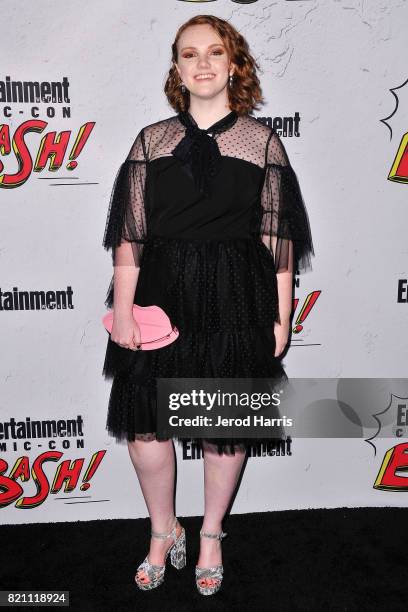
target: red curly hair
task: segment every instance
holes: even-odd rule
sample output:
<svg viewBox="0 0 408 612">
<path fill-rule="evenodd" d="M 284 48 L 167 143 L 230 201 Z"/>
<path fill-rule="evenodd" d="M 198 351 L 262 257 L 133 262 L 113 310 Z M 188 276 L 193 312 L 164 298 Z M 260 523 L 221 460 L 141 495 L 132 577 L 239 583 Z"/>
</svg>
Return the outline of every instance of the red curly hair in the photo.
<svg viewBox="0 0 408 612">
<path fill-rule="evenodd" d="M 178 59 L 177 45 L 181 35 L 189 26 L 205 24 L 212 26 L 222 40 L 226 47 L 229 59 L 236 65 L 232 87 L 228 86 L 229 107 L 240 115 L 249 113 L 255 109 L 259 109 L 259 104 L 264 102 L 256 69 L 260 67 L 250 53 L 248 44 L 242 35 L 227 21 L 212 15 L 198 15 L 193 17 L 179 27 L 172 48 L 172 64 L 165 83 L 164 91 L 171 106 L 178 112 L 187 111 L 190 104 L 190 94 L 188 90 L 182 93 L 180 77 L 174 64 Z"/>
</svg>

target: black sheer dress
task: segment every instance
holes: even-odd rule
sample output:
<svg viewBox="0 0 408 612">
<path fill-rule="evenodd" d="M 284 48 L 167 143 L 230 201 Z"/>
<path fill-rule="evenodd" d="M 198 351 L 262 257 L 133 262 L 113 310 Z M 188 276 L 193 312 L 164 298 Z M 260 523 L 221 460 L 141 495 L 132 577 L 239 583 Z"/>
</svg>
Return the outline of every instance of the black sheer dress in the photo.
<svg viewBox="0 0 408 612">
<path fill-rule="evenodd" d="M 134 303 L 144 306 L 155 304 L 161 306 L 180 332 L 178 339 L 166 347 L 151 351 L 134 351 L 123 348 L 109 339 L 102 373 L 106 379 L 113 379 L 109 402 L 106 429 L 117 440 L 152 439 L 156 438 L 156 377 L 230 377 L 287 379 L 279 358 L 275 357 L 274 321 L 279 321 L 277 274 L 288 269 L 298 273 L 311 269 L 311 257 L 314 253 L 307 214 L 297 179 L 280 138 L 274 130 L 249 115 L 240 115 L 232 111 L 206 130 L 199 129 L 190 112 L 180 113 L 145 127 L 138 134 L 128 156 L 119 169 L 111 196 L 103 243 L 104 247 L 112 250 L 113 265 L 121 265 L 116 248 L 125 240 L 132 245 L 132 264 L 140 268 Z M 253 446 L 255 439 L 213 439 L 219 453 L 234 453 L 235 448 Z M 113 276 L 105 304 L 113 308 Z"/>
</svg>

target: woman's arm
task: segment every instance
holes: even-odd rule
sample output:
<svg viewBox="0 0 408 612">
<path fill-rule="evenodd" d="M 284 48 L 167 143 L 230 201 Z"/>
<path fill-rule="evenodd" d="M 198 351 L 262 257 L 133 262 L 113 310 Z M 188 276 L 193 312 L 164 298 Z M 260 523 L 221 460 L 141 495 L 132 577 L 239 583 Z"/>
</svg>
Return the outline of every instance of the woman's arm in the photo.
<svg viewBox="0 0 408 612">
<path fill-rule="evenodd" d="M 277 133 L 272 131 L 269 136 L 266 151 L 266 158 L 265 179 L 261 196 L 261 201 L 263 212 L 260 231 L 264 243 L 273 254 L 278 288 L 279 316 L 274 327 L 276 342 L 275 356 L 279 356 L 287 344 L 290 330 L 290 319 L 292 307 L 293 275 L 311 269 L 311 258 L 314 254 L 312 239 L 308 217 L 296 174 L 291 165 L 283 143 Z"/>
<path fill-rule="evenodd" d="M 109 307 L 113 307 L 114 314 L 111 340 L 124 348 L 135 349 L 140 340 L 140 329 L 133 317 L 133 310 L 134 300 L 144 247 L 147 237 L 145 202 L 145 190 L 147 167 L 146 145 L 144 135 L 144 130 L 140 130 L 127 158 L 118 171 L 112 191 L 109 207 L 103 242 L 105 248 L 112 251 L 113 277 L 105 304 Z"/>
<path fill-rule="evenodd" d="M 132 309 L 133 309 L 134 299 L 140 268 L 135 266 L 134 257 L 131 243 L 125 241 L 115 250 L 114 283 L 114 316 L 113 325 L 111 333 L 111 340 L 124 348 L 135 350 L 137 345 L 141 339 L 139 326 L 134 319 Z"/>
<path fill-rule="evenodd" d="M 114 272 L 114 312 L 116 317 L 125 317 L 132 314 L 134 299 L 140 268 L 135 266 L 131 243 L 125 242 L 116 248 Z"/>
<path fill-rule="evenodd" d="M 278 272 L 276 276 L 277 278 L 279 305 L 279 313 L 280 323 L 289 323 L 292 310 L 293 275 L 293 245 L 290 240 L 288 247 L 289 250 L 287 270 Z"/>
<path fill-rule="evenodd" d="M 116 318 L 131 315 L 133 306 L 133 298 L 136 289 L 138 276 L 140 268 L 130 267 L 114 267 L 114 312 Z"/>
<path fill-rule="evenodd" d="M 275 322 L 274 329 L 276 344 L 274 356 L 277 357 L 283 352 L 288 341 L 290 329 L 290 318 L 292 302 L 292 296 L 293 276 L 292 272 L 282 272 L 277 274 L 277 278 L 279 301 L 279 306 L 280 322 Z"/>
<path fill-rule="evenodd" d="M 293 245 L 289 242 L 289 252 L 288 269 L 285 271 L 281 271 L 276 274 L 277 282 L 279 305 L 279 322 L 275 322 L 274 329 L 276 344 L 274 356 L 277 357 L 282 353 L 288 341 L 290 324 L 290 318 L 292 310 L 293 278 Z M 273 236 L 271 242 L 273 253 L 276 253 L 276 248 L 277 238 Z"/>
</svg>

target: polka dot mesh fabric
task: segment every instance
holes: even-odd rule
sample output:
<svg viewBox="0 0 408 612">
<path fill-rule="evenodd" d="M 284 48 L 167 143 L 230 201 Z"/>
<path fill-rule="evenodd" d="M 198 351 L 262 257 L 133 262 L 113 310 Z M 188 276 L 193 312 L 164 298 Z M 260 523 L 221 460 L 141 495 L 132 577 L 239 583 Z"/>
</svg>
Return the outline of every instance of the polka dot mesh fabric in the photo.
<svg viewBox="0 0 408 612">
<path fill-rule="evenodd" d="M 275 321 L 279 321 L 277 274 L 288 270 L 301 272 L 311 269 L 311 257 L 314 253 L 309 221 L 297 178 L 280 138 L 274 131 L 251 116 L 230 113 L 225 119 L 221 132 L 206 130 L 216 142 L 222 158 L 220 168 L 212 179 L 210 193 L 198 190 L 189 168 L 171 152 L 186 134 L 186 127 L 177 115 L 144 127 L 137 136 L 115 179 L 109 206 L 103 246 L 112 252 L 113 266 L 132 265 L 140 267 L 134 302 L 142 306 L 156 304 L 162 307 L 179 330 L 179 338 L 169 346 L 153 351 L 133 351 L 120 347 L 108 338 L 103 375 L 112 381 L 106 428 L 116 440 L 159 439 L 155 430 L 157 417 L 156 378 L 220 377 L 269 378 L 277 383 L 287 378 L 279 359 L 274 357 L 275 341 L 273 330 Z M 219 453 L 232 453 L 255 443 L 254 439 L 214 439 L 206 439 L 215 445 Z M 114 302 L 113 277 L 104 303 L 110 308 Z M 202 445 L 202 438 L 190 440 Z"/>
</svg>

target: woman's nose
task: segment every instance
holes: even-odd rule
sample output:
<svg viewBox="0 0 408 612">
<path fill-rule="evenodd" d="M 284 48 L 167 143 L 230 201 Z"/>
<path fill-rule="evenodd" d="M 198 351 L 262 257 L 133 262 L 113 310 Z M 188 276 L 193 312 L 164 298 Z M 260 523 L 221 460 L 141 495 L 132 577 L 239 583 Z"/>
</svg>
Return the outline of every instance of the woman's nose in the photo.
<svg viewBox="0 0 408 612">
<path fill-rule="evenodd" d="M 208 68 L 210 65 L 210 63 L 207 57 L 205 56 L 203 57 L 199 57 L 198 62 L 198 67 L 201 68 Z"/>
</svg>

